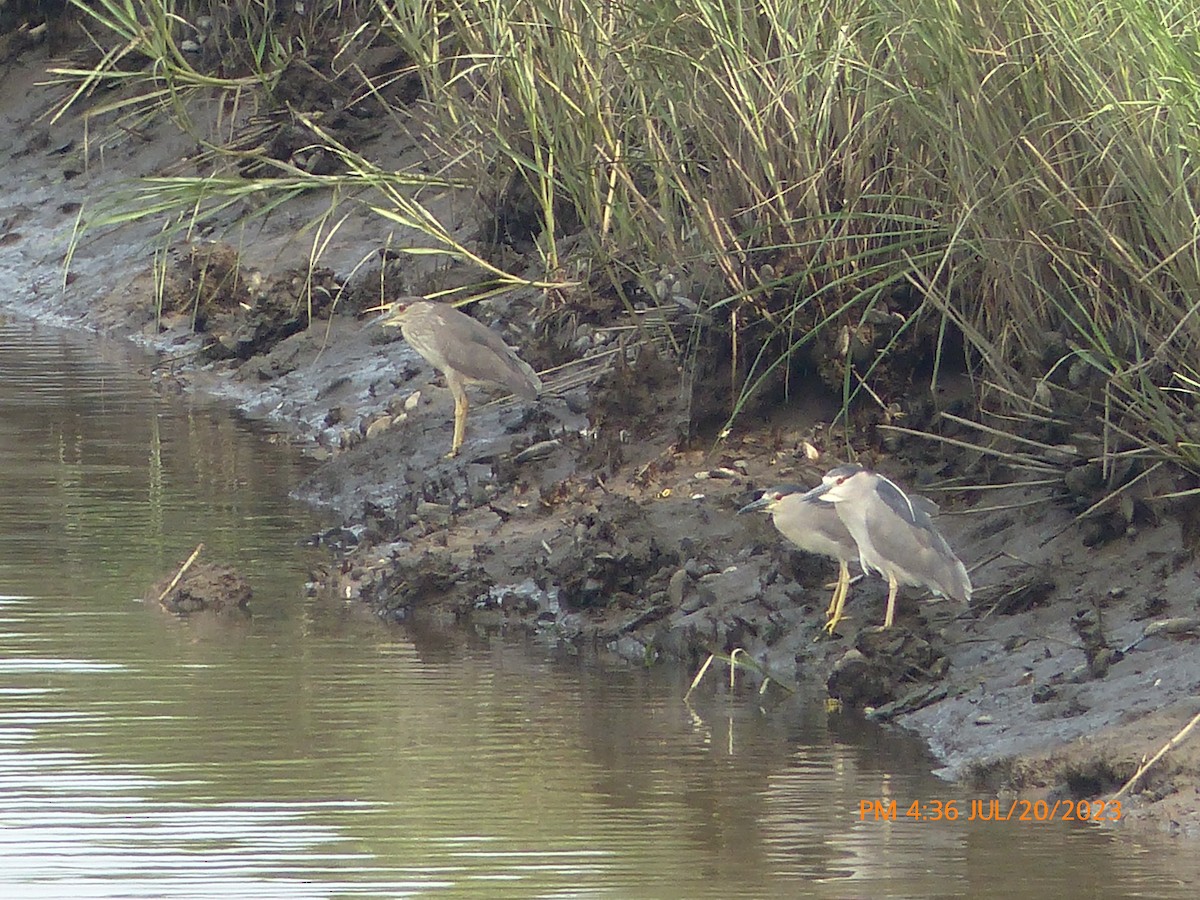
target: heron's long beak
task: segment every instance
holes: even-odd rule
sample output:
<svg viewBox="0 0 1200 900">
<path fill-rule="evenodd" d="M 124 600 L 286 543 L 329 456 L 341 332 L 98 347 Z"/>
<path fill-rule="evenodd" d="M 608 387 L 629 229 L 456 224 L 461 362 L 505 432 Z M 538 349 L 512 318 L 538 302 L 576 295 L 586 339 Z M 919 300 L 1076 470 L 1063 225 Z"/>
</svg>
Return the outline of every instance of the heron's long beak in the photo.
<svg viewBox="0 0 1200 900">
<path fill-rule="evenodd" d="M 830 490 L 831 486 L 823 482 L 805 493 L 801 497 L 802 500 L 810 502 L 819 501 L 829 504 L 829 500 L 822 500 L 822 496 Z"/>
<path fill-rule="evenodd" d="M 381 315 L 377 316 L 371 324 L 376 325 L 398 325 L 400 318 L 405 310 L 406 304 L 394 302 L 379 304 L 381 305 L 365 309 L 361 311 L 362 315 L 373 313 L 381 313 Z"/>
<path fill-rule="evenodd" d="M 774 500 L 769 496 L 764 496 L 744 506 L 738 510 L 738 514 L 741 514 L 753 511 L 765 509 L 769 508 Z"/>
</svg>

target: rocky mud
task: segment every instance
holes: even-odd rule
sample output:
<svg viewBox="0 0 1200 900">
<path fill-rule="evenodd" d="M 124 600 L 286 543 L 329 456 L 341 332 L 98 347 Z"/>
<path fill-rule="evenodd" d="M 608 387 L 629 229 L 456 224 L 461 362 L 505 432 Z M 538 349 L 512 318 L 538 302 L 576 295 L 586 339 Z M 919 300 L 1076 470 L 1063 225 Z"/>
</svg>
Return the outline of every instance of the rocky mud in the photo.
<svg viewBox="0 0 1200 900">
<path fill-rule="evenodd" d="M 184 566 L 172 576 L 155 583 L 147 592 L 144 599 L 148 604 L 156 603 L 166 612 L 184 619 L 199 616 L 241 619 L 250 617 L 249 605 L 253 592 L 246 579 L 230 567 L 215 563 L 202 563 Z M 187 562 L 194 562 L 194 557 Z"/>
<path fill-rule="evenodd" d="M 252 418 L 269 419 L 323 464 L 297 495 L 337 511 L 343 523 L 309 539 L 329 548 L 329 566 L 314 576 L 315 589 L 415 626 L 531 629 L 550 641 L 611 651 L 646 664 L 697 666 L 710 654 L 744 649 L 777 686 L 819 681 L 843 704 L 922 733 L 950 775 L 988 791 L 1105 798 L 1200 710 L 1195 516 L 1188 501 L 1148 502 L 1149 493 L 1192 487 L 1184 478 L 1146 479 L 1111 511 L 1074 520 L 1096 495 L 1099 477 L 1083 455 L 1066 450 L 1037 469 L 1040 484 L 975 491 L 950 478 L 993 484 L 1030 480 L 1029 470 L 973 451 L 874 427 L 890 420 L 921 427 L 939 410 L 966 410 L 960 394 L 929 395 L 912 364 L 888 377 L 907 381 L 909 405 L 867 410 L 851 430 L 830 427 L 838 405 L 817 364 L 765 395 L 722 437 L 718 430 L 730 402 L 729 374 L 714 346 L 711 363 L 687 370 L 606 299 L 519 293 L 471 308 L 545 374 L 547 397 L 534 404 L 475 390 L 463 453 L 447 460 L 454 409 L 448 392 L 425 362 L 361 311 L 398 293 L 422 293 L 469 277 L 457 267 L 393 259 L 387 247 L 413 240 L 363 213 L 351 216 L 331 240 L 313 286 L 304 267 L 310 247 L 295 231 L 314 212 L 301 201 L 245 226 L 232 211 L 224 229 L 173 251 L 161 307 L 156 312 L 149 225 L 86 235 L 63 285 L 63 257 L 79 205 L 139 176 L 175 170 L 191 148 L 165 123 L 113 143 L 102 160 L 84 153 L 77 119 L 50 125 L 38 118 L 54 97 L 37 83 L 47 60 L 31 50 L 5 78 L 0 144 L 6 152 L 0 255 L 7 307 L 23 314 L 132 337 L 159 355 L 151 374 L 165 386 L 223 397 Z M 821 632 L 834 565 L 790 548 L 764 516 L 738 516 L 735 511 L 771 484 L 815 481 L 851 453 L 939 502 L 939 526 L 971 570 L 976 589 L 971 609 L 903 592 L 895 629 L 880 631 L 886 585 L 869 578 L 852 586 L 846 620 L 831 638 Z M 1200 819 L 1198 742 L 1184 742 L 1151 769 L 1125 805 L 1126 819 L 1196 833 Z M 450 196 L 439 202 L 466 242 L 479 238 L 488 223 L 451 212 L 470 208 L 475 198 Z M 394 160 L 421 153 L 418 139 L 387 134 Z M 688 305 L 670 311 L 686 336 Z M 700 690 L 725 690 L 715 677 Z"/>
</svg>

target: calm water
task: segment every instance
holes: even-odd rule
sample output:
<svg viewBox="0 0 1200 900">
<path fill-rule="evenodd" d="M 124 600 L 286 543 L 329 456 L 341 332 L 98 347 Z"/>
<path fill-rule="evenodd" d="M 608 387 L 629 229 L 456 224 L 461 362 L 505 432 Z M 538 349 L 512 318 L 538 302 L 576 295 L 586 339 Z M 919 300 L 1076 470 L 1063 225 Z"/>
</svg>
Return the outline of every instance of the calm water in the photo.
<svg viewBox="0 0 1200 900">
<path fill-rule="evenodd" d="M 285 498 L 304 468 L 287 450 L 218 414 L 157 398 L 124 359 L 80 346 L 54 332 L 0 325 L 0 897 L 15 898 L 631 897 L 948 896 L 1056 892 L 1065 896 L 1195 896 L 1199 864 L 1192 844 L 1132 839 L 1084 826 L 859 821 L 860 800 L 958 800 L 964 813 L 970 800 L 928 774 L 930 763 L 915 743 L 799 699 L 759 700 L 710 689 L 690 709 L 681 702 L 687 673 L 606 667 L 492 636 L 411 634 L 383 628 L 352 610 L 305 599 L 303 585 L 312 560 L 296 541 L 321 524 Z M 254 620 L 244 624 L 181 623 L 138 601 L 148 584 L 178 566 L 201 540 L 207 559 L 234 563 L 255 585 Z"/>
</svg>

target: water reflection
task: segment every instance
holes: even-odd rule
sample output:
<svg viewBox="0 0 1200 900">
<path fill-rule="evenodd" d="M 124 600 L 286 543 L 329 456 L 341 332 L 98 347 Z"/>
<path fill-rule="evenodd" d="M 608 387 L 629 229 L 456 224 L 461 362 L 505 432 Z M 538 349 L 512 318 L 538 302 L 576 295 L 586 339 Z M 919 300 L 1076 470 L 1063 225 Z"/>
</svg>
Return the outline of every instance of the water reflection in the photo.
<svg viewBox="0 0 1200 900">
<path fill-rule="evenodd" d="M 364 619 L 360 610 L 304 599 L 306 559 L 295 538 L 318 525 L 284 498 L 303 464 L 221 416 L 164 402 L 122 367 L 51 334 L 11 328 L 0 330 L 0 882 L 4 897 L 400 897 L 432 893 L 458 897 L 724 897 L 984 895 L 1085 889 L 1090 896 L 1193 896 L 1197 866 L 1184 846 L 1115 840 L 1097 828 L 859 820 L 861 799 L 949 799 L 958 795 L 934 779 L 920 745 L 805 701 L 706 694 L 684 707 L 685 672 L 606 667 L 487 635 L 400 633 Z M 255 617 L 247 624 L 182 623 L 132 599 L 200 542 L 252 579 Z"/>
<path fill-rule="evenodd" d="M 0 564 L 52 572 L 58 577 L 127 582 L 177 565 L 190 550 L 180 536 L 201 533 L 217 555 L 258 567 L 265 549 L 258 535 L 280 536 L 288 529 L 290 509 L 261 499 L 272 491 L 283 497 L 305 471 L 299 458 L 248 437 L 232 417 L 171 403 L 155 395 L 116 348 L 109 348 L 110 359 L 78 351 L 66 335 L 9 324 L 0 327 L 0 510 L 5 548 Z M 0 584 L 10 579 L 0 568 Z"/>
</svg>

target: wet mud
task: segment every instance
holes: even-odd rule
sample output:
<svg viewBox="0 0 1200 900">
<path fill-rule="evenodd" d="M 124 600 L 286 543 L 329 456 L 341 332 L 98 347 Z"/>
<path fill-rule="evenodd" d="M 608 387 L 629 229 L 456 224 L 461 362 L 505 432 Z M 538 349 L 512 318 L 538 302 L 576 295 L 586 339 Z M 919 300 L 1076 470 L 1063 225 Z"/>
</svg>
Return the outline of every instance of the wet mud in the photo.
<svg viewBox="0 0 1200 900">
<path fill-rule="evenodd" d="M 728 369 L 719 355 L 688 372 L 654 343 L 623 337 L 639 331 L 610 300 L 582 297 L 566 309 L 529 290 L 473 306 L 471 313 L 503 334 L 536 369 L 577 363 L 545 378 L 548 396 L 533 404 L 475 388 L 461 456 L 448 460 L 454 405 L 440 378 L 396 335 L 360 314 L 384 293 L 421 293 L 467 274 L 387 255 L 392 236 L 365 214 L 349 217 L 330 244 L 314 290 L 301 273 L 308 252 L 283 215 L 257 221 L 254 241 L 219 238 L 173 250 L 163 300 L 156 300 L 149 227 L 131 226 L 88 238 L 62 288 L 62 261 L 76 203 L 127 178 L 159 172 L 185 151 L 166 125 L 115 147 L 101 164 L 82 165 L 76 120 L 49 125 L 37 118 L 52 100 L 35 82 L 46 61 L 33 54 L 8 78 L 2 140 L 12 160 L 4 172 L 6 239 L 0 247 L 0 274 L 9 281 L 7 305 L 22 314 L 132 338 L 160 357 L 150 374 L 167 390 L 187 390 L 222 398 L 253 419 L 269 420 L 322 465 L 295 495 L 338 512 L 339 526 L 303 538 L 328 549 L 328 563 L 313 575 L 314 590 L 413 627 L 522 628 L 583 650 L 596 648 L 647 664 L 697 666 L 711 654 L 744 650 L 777 685 L 820 682 L 844 705 L 921 733 L 942 762 L 945 774 L 991 792 L 1102 798 L 1116 789 L 1200 709 L 1200 632 L 1197 607 L 1196 506 L 1185 499 L 1150 506 L 1134 491 L 1129 502 L 1076 521 L 1112 474 L 1068 452 L 1041 484 L 984 491 L 934 490 L 953 475 L 993 484 L 1020 481 L 1023 473 L 976 453 L 875 428 L 902 415 L 916 428 L 940 410 L 968 411 L 962 400 L 918 389 L 912 359 L 888 373 L 911 395 L 907 409 L 868 410 L 850 438 L 859 461 L 933 497 L 941 507 L 938 525 L 970 569 L 976 592 L 970 609 L 903 590 L 894 629 L 880 630 L 887 585 L 872 577 L 852 585 L 846 618 L 832 637 L 821 631 L 835 565 L 791 548 L 763 516 L 737 516 L 735 511 L 774 483 L 815 484 L 823 470 L 847 459 L 846 430 L 829 427 L 838 405 L 821 363 L 783 389 L 768 391 L 721 440 L 716 433 L 730 402 Z M 1126 821 L 1198 833 L 1200 750 L 1185 741 L 1149 772 L 1126 805 Z M 422 152 L 415 138 L 391 141 L 395 160 Z M 1162 491 L 1188 489 L 1187 479 L 1162 475 Z M 747 672 L 742 681 L 746 703 L 761 675 Z M 465 216 L 463 240 L 488 225 Z M 727 690 L 714 677 L 700 690 Z"/>
<path fill-rule="evenodd" d="M 186 571 L 155 583 L 147 592 L 144 599 L 149 603 L 157 603 L 164 611 L 184 619 L 201 615 L 231 619 L 249 618 L 250 612 L 249 606 L 253 591 L 247 580 L 232 568 L 216 563 L 202 562 L 188 567 Z"/>
</svg>

